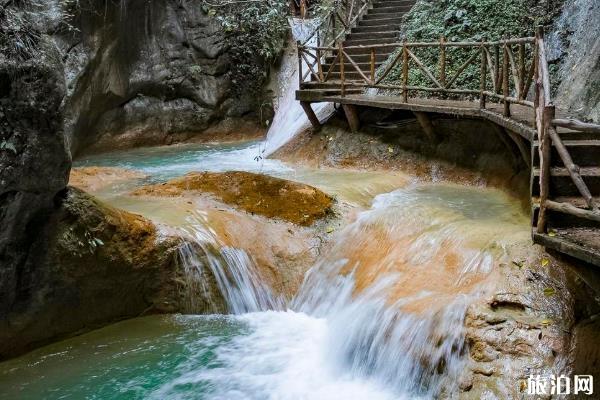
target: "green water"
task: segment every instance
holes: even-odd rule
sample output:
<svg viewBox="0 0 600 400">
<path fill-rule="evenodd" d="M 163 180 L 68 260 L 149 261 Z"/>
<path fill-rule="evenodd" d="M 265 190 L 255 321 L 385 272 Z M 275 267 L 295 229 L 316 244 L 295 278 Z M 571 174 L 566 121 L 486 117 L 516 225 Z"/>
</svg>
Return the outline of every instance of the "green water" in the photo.
<svg viewBox="0 0 600 400">
<path fill-rule="evenodd" d="M 147 397 L 167 382 L 188 370 L 198 368 L 217 368 L 221 366 L 215 356 L 214 349 L 231 340 L 233 336 L 244 333 L 247 329 L 244 324 L 227 317 L 163 316 L 151 316 L 121 322 L 95 331 L 36 350 L 22 357 L 0 364 L 0 399 L 130 399 Z M 191 392 L 199 395 L 210 390 L 208 382 L 201 381 L 196 384 L 178 389 L 180 393 Z"/>
</svg>

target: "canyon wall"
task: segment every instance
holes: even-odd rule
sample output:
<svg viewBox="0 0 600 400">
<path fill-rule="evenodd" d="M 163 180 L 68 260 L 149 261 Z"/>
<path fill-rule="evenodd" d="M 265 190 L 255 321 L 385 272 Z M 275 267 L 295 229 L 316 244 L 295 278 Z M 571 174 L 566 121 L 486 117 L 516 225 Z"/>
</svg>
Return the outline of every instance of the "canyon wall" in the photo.
<svg viewBox="0 0 600 400">
<path fill-rule="evenodd" d="M 556 75 L 560 83 L 556 89 L 555 100 L 558 106 L 582 117 L 600 123 L 600 22 L 600 3 L 595 0 L 566 0 L 563 6 L 561 14 L 555 21 L 547 38 L 549 62 L 555 64 Z"/>
</svg>

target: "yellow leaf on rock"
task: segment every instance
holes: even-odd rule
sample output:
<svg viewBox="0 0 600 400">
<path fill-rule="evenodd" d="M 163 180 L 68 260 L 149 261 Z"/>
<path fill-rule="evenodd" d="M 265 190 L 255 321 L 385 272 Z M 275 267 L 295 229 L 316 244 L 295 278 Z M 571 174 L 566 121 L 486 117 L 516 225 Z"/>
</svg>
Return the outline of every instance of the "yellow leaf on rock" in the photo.
<svg viewBox="0 0 600 400">
<path fill-rule="evenodd" d="M 541 265 L 544 267 L 548 265 L 550 261 L 549 260 L 544 258 L 544 259 L 541 260 Z"/>
<path fill-rule="evenodd" d="M 544 294 L 545 295 L 549 297 L 554 295 L 556 292 L 556 290 L 555 289 L 551 287 L 548 287 L 543 290 Z"/>
</svg>

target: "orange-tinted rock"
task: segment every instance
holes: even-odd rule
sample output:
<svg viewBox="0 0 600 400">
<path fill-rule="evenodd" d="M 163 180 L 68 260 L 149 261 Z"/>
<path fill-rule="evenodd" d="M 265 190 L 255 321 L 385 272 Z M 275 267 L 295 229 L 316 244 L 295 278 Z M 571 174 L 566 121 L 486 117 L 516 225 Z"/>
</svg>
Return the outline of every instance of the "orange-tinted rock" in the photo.
<svg viewBox="0 0 600 400">
<path fill-rule="evenodd" d="M 182 177 L 171 180 L 166 183 L 141 187 L 132 193 L 133 195 L 164 196 L 174 197 L 195 193 L 209 193 L 225 203 L 253 214 L 257 214 L 270 218 L 277 218 L 303 226 L 307 226 L 331 213 L 333 198 L 313 187 L 303 184 L 269 176 L 240 171 L 236 172 L 215 173 L 215 172 L 190 173 Z"/>
<path fill-rule="evenodd" d="M 69 184 L 80 189 L 88 191 L 94 191 L 116 182 L 121 182 L 136 179 L 140 179 L 147 176 L 141 172 L 115 167 L 79 167 L 77 168 L 73 168 L 70 173 Z"/>
</svg>

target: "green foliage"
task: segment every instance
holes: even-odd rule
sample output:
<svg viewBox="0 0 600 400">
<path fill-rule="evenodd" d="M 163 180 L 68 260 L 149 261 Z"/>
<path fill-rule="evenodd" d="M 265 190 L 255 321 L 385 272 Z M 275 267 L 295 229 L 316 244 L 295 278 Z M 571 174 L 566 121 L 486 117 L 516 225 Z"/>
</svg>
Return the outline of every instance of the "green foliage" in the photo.
<svg viewBox="0 0 600 400">
<path fill-rule="evenodd" d="M 419 0 L 405 17 L 401 35 L 409 41 L 438 41 L 443 36 L 448 41 L 466 41 L 499 40 L 503 38 L 533 36 L 536 26 L 548 24 L 558 11 L 563 0 L 547 0 L 543 2 L 534 0 Z M 450 78 L 477 49 L 447 48 L 446 76 Z M 479 63 L 475 62 L 464 71 L 453 87 L 479 89 Z M 414 54 L 426 64 L 435 76 L 439 77 L 439 67 L 438 63 L 439 49 L 413 49 Z M 422 86 L 433 86 L 432 82 L 416 67 L 411 67 L 409 78 L 409 85 Z M 401 75 L 401 67 L 395 67 L 385 80 L 388 83 L 399 84 Z M 387 61 L 388 63 L 401 50 L 397 50 Z M 385 67 L 386 62 L 380 71 Z"/>
<path fill-rule="evenodd" d="M 276 59 L 283 49 L 285 38 L 289 28 L 287 17 L 289 11 L 287 2 L 283 0 L 258 0 L 247 2 L 229 2 L 217 7 L 205 2 L 203 6 L 205 12 L 218 20 L 226 33 L 231 56 L 231 70 L 234 89 L 240 93 L 251 91 L 258 94 L 261 90 L 268 75 L 268 66 Z"/>
</svg>

